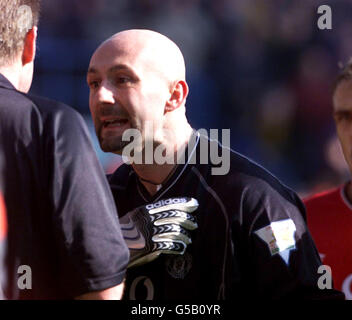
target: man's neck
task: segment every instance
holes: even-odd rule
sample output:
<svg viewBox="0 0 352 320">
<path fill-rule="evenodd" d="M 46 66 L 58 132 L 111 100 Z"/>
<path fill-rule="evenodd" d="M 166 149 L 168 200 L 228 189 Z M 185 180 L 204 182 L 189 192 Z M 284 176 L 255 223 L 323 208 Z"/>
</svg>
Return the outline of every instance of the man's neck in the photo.
<svg viewBox="0 0 352 320">
<path fill-rule="evenodd" d="M 151 165 L 137 165 L 133 166 L 134 170 L 138 176 L 139 180 L 144 186 L 150 195 L 155 195 L 169 179 L 172 175 L 176 168 L 177 164 L 165 164 L 161 165 L 153 164 Z"/>
<path fill-rule="evenodd" d="M 155 160 L 155 153 L 153 156 L 153 164 L 131 164 L 134 170 L 139 178 L 140 181 L 151 195 L 154 195 L 170 178 L 174 172 L 177 166 L 177 161 L 179 156 L 185 152 L 187 146 L 189 141 L 192 134 L 192 129 L 190 126 L 186 128 L 188 129 L 181 131 L 184 133 L 183 138 L 176 143 L 171 141 L 165 142 L 166 147 L 177 146 L 174 150 L 172 157 L 173 161 L 170 163 L 158 164 Z"/>
<path fill-rule="evenodd" d="M 0 73 L 5 77 L 6 77 L 9 82 L 18 90 L 19 90 L 20 84 L 20 73 L 16 65 L 12 65 L 10 66 L 6 66 L 0 67 Z"/>
</svg>

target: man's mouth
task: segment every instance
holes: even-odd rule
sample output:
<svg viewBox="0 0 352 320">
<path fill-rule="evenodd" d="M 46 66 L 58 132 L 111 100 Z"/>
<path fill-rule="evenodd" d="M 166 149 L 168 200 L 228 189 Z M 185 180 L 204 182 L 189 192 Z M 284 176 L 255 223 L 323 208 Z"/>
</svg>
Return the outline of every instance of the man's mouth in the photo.
<svg viewBox="0 0 352 320">
<path fill-rule="evenodd" d="M 103 120 L 102 123 L 103 128 L 117 128 L 122 127 L 126 124 L 128 123 L 128 119 L 121 119 L 121 118 L 119 119 Z"/>
</svg>

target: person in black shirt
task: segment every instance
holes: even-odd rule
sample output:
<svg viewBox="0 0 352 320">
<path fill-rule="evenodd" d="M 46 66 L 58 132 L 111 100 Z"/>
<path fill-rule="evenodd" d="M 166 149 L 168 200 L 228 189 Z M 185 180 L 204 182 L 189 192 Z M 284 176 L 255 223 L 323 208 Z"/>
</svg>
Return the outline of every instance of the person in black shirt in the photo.
<svg viewBox="0 0 352 320">
<path fill-rule="evenodd" d="M 2 29 L 0 47 L 0 139 L 4 157 L 4 197 L 8 218 L 7 249 L 5 259 L 5 272 L 4 299 L 120 299 L 123 289 L 123 282 L 129 257 L 129 251 L 124 241 L 116 214 L 116 207 L 103 171 L 94 151 L 83 118 L 71 108 L 61 103 L 44 98 L 27 94 L 32 81 L 36 44 L 39 0 L 0 0 L 0 29 Z"/>
<path fill-rule="evenodd" d="M 296 194 L 281 183 L 265 169 L 209 136 L 205 130 L 193 130 L 185 117 L 185 102 L 189 90 L 185 78 L 185 66 L 182 54 L 176 45 L 164 35 L 148 30 L 127 30 L 116 34 L 101 44 L 92 56 L 87 75 L 87 81 L 90 88 L 90 108 L 101 147 L 105 151 L 120 154 L 129 162 L 120 166 L 108 179 L 115 199 L 125 239 L 130 248 L 131 258 L 126 279 L 126 299 L 153 299 L 158 301 L 212 299 L 344 299 L 344 294 L 334 290 L 322 290 L 319 286 L 321 260 L 306 225 L 304 207 Z M 227 142 L 225 130 L 223 140 Z"/>
</svg>

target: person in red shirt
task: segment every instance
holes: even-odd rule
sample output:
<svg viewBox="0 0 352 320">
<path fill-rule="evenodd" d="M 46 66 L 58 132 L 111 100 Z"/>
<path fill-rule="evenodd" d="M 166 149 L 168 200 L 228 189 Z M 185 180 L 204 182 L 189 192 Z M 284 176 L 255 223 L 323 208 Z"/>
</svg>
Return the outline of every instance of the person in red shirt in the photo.
<svg viewBox="0 0 352 320">
<path fill-rule="evenodd" d="M 331 268 L 332 276 L 335 288 L 344 292 L 346 299 L 352 300 L 352 255 L 348 253 L 352 245 L 352 239 L 351 235 L 352 227 L 352 184 L 351 180 L 341 186 L 335 188 L 309 197 L 303 200 L 306 206 L 308 226 L 318 249 L 323 263 Z M 352 174 L 352 58 L 347 65 L 342 71 L 336 80 L 333 92 L 333 113 L 338 136 L 344 156 L 350 171 Z"/>
</svg>

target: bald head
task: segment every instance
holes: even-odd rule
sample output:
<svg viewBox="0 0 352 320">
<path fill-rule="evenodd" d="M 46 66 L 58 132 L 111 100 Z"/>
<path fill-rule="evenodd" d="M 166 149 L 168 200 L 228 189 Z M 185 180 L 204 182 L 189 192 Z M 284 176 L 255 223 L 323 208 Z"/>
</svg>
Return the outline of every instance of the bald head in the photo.
<svg viewBox="0 0 352 320">
<path fill-rule="evenodd" d="M 144 65 L 144 69 L 157 73 L 171 83 L 180 80 L 185 80 L 186 75 L 184 58 L 180 50 L 176 44 L 164 35 L 154 31 L 142 29 L 133 29 L 120 32 L 114 35 L 102 43 L 98 48 L 92 58 L 102 50 L 109 49 L 119 55 L 129 56 L 134 66 L 137 62 Z"/>
<path fill-rule="evenodd" d="M 103 150 L 121 150 L 124 145 L 122 141 L 122 135 L 128 129 L 137 129 L 144 135 L 149 129 L 151 123 L 153 127 L 153 135 L 150 139 L 161 141 L 165 135 L 165 128 L 169 131 L 172 126 L 175 132 L 184 131 L 183 128 L 188 124 L 185 115 L 185 103 L 188 92 L 188 86 L 185 80 L 185 65 L 183 56 L 176 44 L 166 37 L 156 32 L 148 30 L 128 30 L 117 33 L 102 43 L 92 56 L 87 75 L 87 81 L 90 88 L 90 107 L 96 127 L 97 134 L 100 139 Z"/>
</svg>

